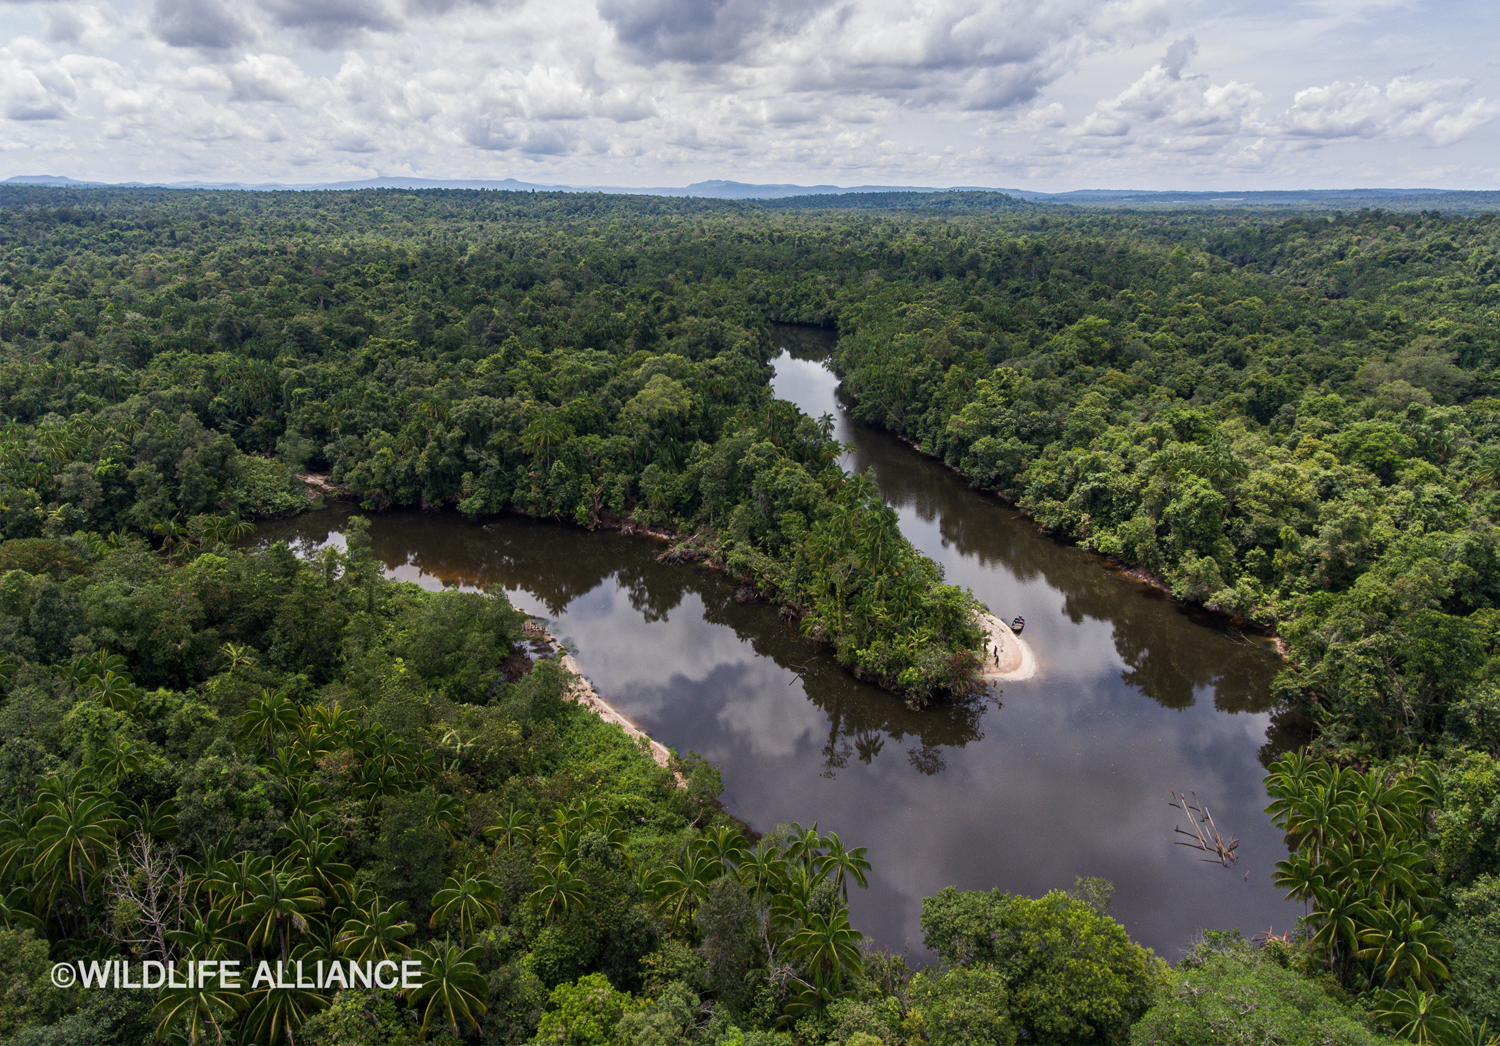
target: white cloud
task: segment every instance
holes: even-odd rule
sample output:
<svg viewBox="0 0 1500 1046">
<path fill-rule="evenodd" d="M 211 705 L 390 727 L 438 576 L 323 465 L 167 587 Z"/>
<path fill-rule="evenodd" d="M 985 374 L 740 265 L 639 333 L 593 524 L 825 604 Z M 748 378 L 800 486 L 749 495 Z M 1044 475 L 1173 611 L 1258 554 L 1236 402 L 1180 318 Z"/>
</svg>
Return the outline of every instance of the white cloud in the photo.
<svg viewBox="0 0 1500 1046">
<path fill-rule="evenodd" d="M 1147 143 L 1153 148 L 1200 149 L 1244 131 L 1248 122 L 1253 122 L 1264 97 L 1251 86 L 1233 81 L 1215 86 L 1206 75 L 1184 75 L 1184 69 L 1198 49 L 1195 39 L 1188 37 L 1171 45 L 1166 56 L 1116 97 L 1098 105 L 1074 133 L 1084 137 L 1128 138 Z"/>
<path fill-rule="evenodd" d="M 1281 120 L 1288 135 L 1325 140 L 1348 138 L 1382 138 L 1424 136 L 1441 146 L 1459 140 L 1500 113 L 1500 106 L 1481 98 L 1464 105 L 1461 98 L 1474 86 L 1467 80 L 1420 81 L 1401 75 L 1383 86 L 1336 81 L 1324 87 L 1310 87 L 1296 93 L 1294 104 Z"/>
<path fill-rule="evenodd" d="M 1351 141 L 1415 140 L 1414 145 L 1447 146 L 1460 141 L 1500 113 L 1500 106 L 1483 99 L 1464 101 L 1474 84 L 1466 79 L 1421 80 L 1408 76 L 1395 76 L 1383 86 L 1340 81 L 1295 91 L 1289 106 L 1278 112 L 1269 96 L 1254 84 L 1235 80 L 1217 83 L 1209 75 L 1187 71 L 1200 50 L 1197 40 L 1191 35 L 1173 42 L 1162 58 L 1116 95 L 1098 103 L 1082 120 L 1050 135 L 1046 132 L 1059 126 L 1060 105 L 1031 112 L 1014 129 L 1037 133 L 1037 146 L 1030 159 L 1036 165 L 1102 158 L 1115 165 L 1124 160 L 1154 164 L 1159 172 L 1252 171 L 1295 163 L 1289 157 Z"/>
<path fill-rule="evenodd" d="M 1334 3 L 1289 11 L 1272 6 L 1227 22 L 1160 0 L 448 0 L 116 0 L 11 5 L 15 36 L 0 35 L 0 140 L 10 175 L 51 168 L 80 177 L 305 180 L 409 171 L 428 177 L 518 177 L 576 183 L 670 184 L 723 176 L 755 181 L 1001 184 L 1025 179 L 1109 184 L 1138 175 L 1276 180 L 1308 169 L 1312 154 L 1363 163 L 1403 164 L 1495 180 L 1500 160 L 1478 129 L 1496 117 L 1500 75 L 1478 61 L 1445 64 L 1443 76 L 1414 71 L 1414 56 L 1367 62 L 1360 48 L 1407 7 Z M 1410 141 L 1414 150 L 1371 152 L 1389 141 Z M 200 144 L 233 140 L 233 150 Z"/>
<path fill-rule="evenodd" d="M 224 70 L 232 87 L 231 99 L 235 101 L 260 101 L 287 104 L 307 103 L 312 100 L 307 96 L 312 82 L 295 63 L 288 58 L 280 55 L 249 54 Z"/>
<path fill-rule="evenodd" d="M 47 47 L 32 39 L 23 37 L 13 40 L 9 46 L 0 49 L 0 97 L 6 119 L 19 121 L 60 120 L 71 117 L 78 90 L 72 76 Z"/>
<path fill-rule="evenodd" d="M 368 32 L 395 31 L 399 26 L 399 19 L 379 0 L 260 0 L 262 7 L 279 27 L 291 30 L 300 38 L 316 47 L 327 50 L 341 47 L 362 39 Z"/>
</svg>

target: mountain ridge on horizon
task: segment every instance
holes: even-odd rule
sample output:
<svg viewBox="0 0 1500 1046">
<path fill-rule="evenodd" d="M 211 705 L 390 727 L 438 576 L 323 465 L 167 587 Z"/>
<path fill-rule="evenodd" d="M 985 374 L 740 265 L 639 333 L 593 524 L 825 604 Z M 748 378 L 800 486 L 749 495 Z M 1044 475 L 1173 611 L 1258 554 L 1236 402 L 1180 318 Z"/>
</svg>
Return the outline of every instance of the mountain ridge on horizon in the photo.
<svg viewBox="0 0 1500 1046">
<path fill-rule="evenodd" d="M 800 197 L 905 193 L 994 192 L 1027 202 L 1091 205 L 1262 205 L 1331 204 L 1340 201 L 1414 202 L 1437 197 L 1500 208 L 1500 190 L 1419 188 L 1389 188 L 1234 190 L 1082 189 L 1051 193 L 1017 188 L 974 186 L 947 187 L 880 185 L 839 186 L 830 184 L 748 183 L 723 179 L 704 180 L 680 187 L 543 184 L 514 179 L 431 179 L 389 176 L 360 180 L 303 183 L 178 181 L 174 182 L 98 182 L 57 175 L 14 175 L 0 182 L 0 186 L 85 189 L 106 188 L 144 188 L 189 191 L 347 191 L 371 189 L 416 190 L 441 189 L 589 193 L 740 200 L 768 200 Z"/>
</svg>

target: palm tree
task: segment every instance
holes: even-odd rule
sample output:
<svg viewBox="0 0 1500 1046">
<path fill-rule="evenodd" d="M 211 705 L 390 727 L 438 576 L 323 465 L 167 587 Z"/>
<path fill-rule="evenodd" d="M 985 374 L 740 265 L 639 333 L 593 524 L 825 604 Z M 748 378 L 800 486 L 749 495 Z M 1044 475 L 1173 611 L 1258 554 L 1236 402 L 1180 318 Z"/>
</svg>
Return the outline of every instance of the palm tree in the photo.
<svg viewBox="0 0 1500 1046">
<path fill-rule="evenodd" d="M 279 855 L 282 859 L 293 862 L 298 869 L 310 877 L 313 885 L 325 898 L 333 897 L 354 878 L 354 869 L 349 865 L 336 861 L 335 856 L 344 843 L 343 837 L 324 838 L 320 832 L 314 830 L 312 834 L 294 839 Z"/>
<path fill-rule="evenodd" d="M 1401 897 L 1410 898 L 1432 897 L 1437 892 L 1430 876 L 1425 874 L 1431 867 L 1425 846 L 1415 845 L 1403 838 L 1399 843 L 1384 838 L 1371 841 L 1355 864 L 1355 872 L 1361 881 L 1365 882 L 1372 892 L 1386 902 L 1391 903 Z"/>
<path fill-rule="evenodd" d="M 336 939 L 336 946 L 349 958 L 358 962 L 377 961 L 405 954 L 408 949 L 401 942 L 415 930 L 413 924 L 405 920 L 405 902 L 399 902 L 383 908 L 378 895 L 374 895 L 365 906 L 347 919 Z"/>
<path fill-rule="evenodd" d="M 121 780 L 136 772 L 144 765 L 145 755 L 144 746 L 129 738 L 122 737 L 117 733 L 111 739 L 110 743 L 96 752 L 94 756 L 93 765 L 103 779 L 113 787 L 118 785 Z"/>
<path fill-rule="evenodd" d="M 781 888 L 771 901 L 770 907 L 773 919 L 791 933 L 805 921 L 816 891 L 827 878 L 822 871 L 812 870 L 807 864 L 797 863 L 790 866 L 788 873 L 780 884 Z"/>
<path fill-rule="evenodd" d="M 30 896 L 24 888 L 16 887 L 0 901 L 0 925 L 6 929 L 29 928 L 41 936 L 43 928 L 41 921 L 25 909 L 30 906 Z"/>
<path fill-rule="evenodd" d="M 253 665 L 256 660 L 256 654 L 253 648 L 246 644 L 236 644 L 227 642 L 222 645 L 221 650 L 228 662 L 225 670 L 233 671 L 241 667 L 247 667 Z"/>
<path fill-rule="evenodd" d="M 457 835 L 466 820 L 466 811 L 463 803 L 458 797 L 444 793 L 435 796 L 433 811 L 427 818 L 427 822 L 443 831 L 451 841 L 456 841 Z"/>
<path fill-rule="evenodd" d="M 541 909 L 545 922 L 550 925 L 558 915 L 564 915 L 572 908 L 583 903 L 586 897 L 586 885 L 582 879 L 573 874 L 568 862 L 564 860 L 549 867 L 545 865 L 537 868 L 533 873 L 534 890 L 529 896 L 529 901 Z"/>
<path fill-rule="evenodd" d="M 241 1025 L 239 1042 L 275 1045 L 283 1042 L 286 1046 L 295 1046 L 297 1034 L 309 1013 L 328 1007 L 329 1001 L 325 996 L 305 989 L 291 988 L 266 988 L 248 993 L 246 1001 L 250 1008 Z"/>
<path fill-rule="evenodd" d="M 117 711 L 130 712 L 134 707 L 140 695 L 140 691 L 127 676 L 108 668 L 103 674 L 90 677 L 84 685 L 85 694 L 100 704 Z"/>
<path fill-rule="evenodd" d="M 285 694 L 264 689 L 260 696 L 250 700 L 247 710 L 237 721 L 246 738 L 264 742 L 267 762 L 272 759 L 278 738 L 296 725 L 299 715 L 297 705 Z"/>
<path fill-rule="evenodd" d="M 233 933 L 233 925 L 217 910 L 211 907 L 207 912 L 201 913 L 194 911 L 188 916 L 186 928 L 165 931 L 167 939 L 182 947 L 186 955 L 195 959 L 221 959 L 227 955 L 243 952 L 243 947 Z"/>
<path fill-rule="evenodd" d="M 816 822 L 811 828 L 803 829 L 799 823 L 793 822 L 789 827 L 788 841 L 784 849 L 784 853 L 788 861 L 794 863 L 799 862 L 810 866 L 815 866 L 822 850 L 823 838 L 818 834 Z"/>
<path fill-rule="evenodd" d="M 222 528 L 223 538 L 226 542 L 233 543 L 247 538 L 255 532 L 255 526 L 252 522 L 240 518 L 236 512 L 226 517 L 222 517 L 224 521 Z"/>
<path fill-rule="evenodd" d="M 293 935 L 305 931 L 308 925 L 306 915 L 322 906 L 322 897 L 314 884 L 312 876 L 300 868 L 283 866 L 271 868 L 252 878 L 248 885 L 248 896 L 234 912 L 234 917 L 249 926 L 247 942 L 251 947 L 259 946 L 278 949 L 282 961 L 288 960 Z"/>
<path fill-rule="evenodd" d="M 1448 1003 L 1440 997 L 1419 988 L 1409 980 L 1401 992 L 1381 990 L 1374 993 L 1375 1016 L 1395 1029 L 1396 1035 L 1403 1040 L 1423 1046 L 1444 1046 L 1448 1043 L 1458 1041 L 1455 1034 L 1460 1030 L 1460 1025 Z"/>
<path fill-rule="evenodd" d="M 154 525 L 153 530 L 162 537 L 163 550 L 169 552 L 175 548 L 182 549 L 189 547 L 188 532 L 180 523 L 174 520 L 169 520 Z"/>
<path fill-rule="evenodd" d="M 356 791 L 359 796 L 365 800 L 368 808 L 372 814 L 378 806 L 381 797 L 404 791 L 409 781 L 407 775 L 393 767 L 387 766 L 383 767 L 373 762 L 367 762 L 362 769 Z"/>
<path fill-rule="evenodd" d="M 1371 962 L 1383 988 L 1395 983 L 1412 982 L 1430 991 L 1436 991 L 1435 982 L 1450 975 L 1440 956 L 1454 948 L 1438 929 L 1436 916 L 1420 917 L 1408 902 L 1402 901 L 1392 907 L 1378 906 L 1373 913 L 1372 926 L 1359 932 L 1359 941 L 1367 946 L 1359 950 L 1358 957 Z"/>
<path fill-rule="evenodd" d="M 383 770 L 393 770 L 403 775 L 411 769 L 413 756 L 410 746 L 398 736 L 381 728 L 373 739 L 373 743 L 364 755 L 367 763 L 371 763 Z"/>
<path fill-rule="evenodd" d="M 866 858 L 867 848 L 861 846 L 847 851 L 837 834 L 831 832 L 822 842 L 826 853 L 817 860 L 818 870 L 825 875 L 832 874 L 836 885 L 847 900 L 848 893 L 848 879 L 852 879 L 862 888 L 868 888 L 866 873 L 873 867 Z"/>
<path fill-rule="evenodd" d="M 481 925 L 491 925 L 499 920 L 498 901 L 501 891 L 488 877 L 475 874 L 472 866 L 466 866 L 458 875 L 448 877 L 444 888 L 436 893 L 432 899 L 433 911 L 429 925 L 436 926 L 455 920 L 460 941 L 472 941 Z"/>
<path fill-rule="evenodd" d="M 115 815 L 116 803 L 96 792 L 89 792 L 67 801 L 50 801 L 44 807 L 47 811 L 37 821 L 30 834 L 34 848 L 32 860 L 33 866 L 52 878 L 53 884 L 48 894 L 49 900 L 55 897 L 63 883 L 76 889 L 84 904 L 88 902 L 88 882 L 99 873 L 102 856 L 114 850 L 114 835 L 126 827 L 125 822 Z"/>
<path fill-rule="evenodd" d="M 41 450 L 43 458 L 54 467 L 71 457 L 82 445 L 82 438 L 57 425 L 43 425 L 37 429 L 36 440 Z"/>
<path fill-rule="evenodd" d="M 553 452 L 557 445 L 564 442 L 573 435 L 573 430 L 563 419 L 555 409 L 546 409 L 529 424 L 522 434 L 522 446 L 530 454 L 542 456 L 544 471 L 550 470 Z"/>
<path fill-rule="evenodd" d="M 512 807 L 507 813 L 503 814 L 495 825 L 485 830 L 486 837 L 495 839 L 497 848 L 503 847 L 509 852 L 517 842 L 530 843 L 534 837 L 529 818 L 522 812 Z"/>
<path fill-rule="evenodd" d="M 151 1014 L 157 1021 L 157 1035 L 167 1041 L 184 1042 L 192 1046 L 207 1043 L 222 1044 L 225 1040 L 225 1029 L 244 1008 L 247 1003 L 243 994 L 224 988 L 215 977 L 208 986 L 169 988 L 162 992 Z"/>
<path fill-rule="evenodd" d="M 1350 963 L 1359 950 L 1359 935 L 1373 920 L 1374 916 L 1357 884 L 1337 881 L 1337 886 L 1317 888 L 1311 896 L 1316 909 L 1307 921 L 1317 929 L 1309 943 L 1325 951 L 1329 964 L 1343 981 L 1348 975 Z"/>
<path fill-rule="evenodd" d="M 406 991 L 408 1005 L 422 1007 L 421 1034 L 425 1035 L 436 1017 L 457 1037 L 462 1036 L 466 1029 L 478 1030 L 478 1016 L 486 1012 L 485 998 L 488 993 L 488 983 L 472 960 L 478 949 L 463 951 L 453 944 L 444 940 L 415 953 L 422 961 L 423 977 L 420 985 Z"/>
<path fill-rule="evenodd" d="M 668 909 L 674 926 L 706 897 L 711 883 L 724 873 L 724 865 L 697 851 L 689 851 L 679 864 L 669 865 L 661 872 L 656 884 L 657 899 Z"/>
<path fill-rule="evenodd" d="M 126 820 L 131 830 L 149 837 L 162 840 L 171 840 L 176 838 L 179 831 L 178 816 L 180 812 L 180 804 L 174 799 L 168 799 L 154 805 L 148 800 L 142 800 L 138 805 L 126 803 L 127 814 Z"/>
<path fill-rule="evenodd" d="M 741 858 L 735 874 L 759 904 L 768 897 L 782 891 L 787 876 L 788 866 L 778 847 L 762 844 Z"/>
<path fill-rule="evenodd" d="M 289 745 L 277 749 L 264 765 L 289 796 L 297 791 L 304 782 L 317 768 L 316 762 L 297 746 Z"/>
<path fill-rule="evenodd" d="M 113 671 L 127 677 L 127 660 L 119 655 L 100 650 L 73 660 L 67 668 L 58 671 L 75 686 L 82 687 L 94 676 L 102 677 L 108 672 Z"/>
<path fill-rule="evenodd" d="M 249 899 L 255 879 L 272 865 L 270 859 L 243 851 L 232 858 L 222 855 L 228 847 L 216 845 L 214 855 L 205 859 L 205 867 L 196 879 L 198 889 L 208 895 L 215 911 L 227 920 Z"/>
<path fill-rule="evenodd" d="M 710 859 L 719 862 L 727 871 L 735 866 L 749 854 L 744 844 L 743 836 L 736 830 L 726 825 L 720 825 L 711 831 L 704 834 L 696 844 L 700 852 Z"/>
<path fill-rule="evenodd" d="M 313 779 L 290 782 L 286 792 L 286 801 L 289 808 L 296 812 L 302 812 L 310 815 L 315 814 L 328 806 L 328 800 L 321 797 L 321 785 Z"/>
<path fill-rule="evenodd" d="M 792 954 L 807 965 L 819 990 L 825 997 L 840 986 L 846 973 L 858 974 L 864 972 L 858 943 L 864 938 L 849 925 L 846 912 L 840 910 L 827 919 L 818 913 L 811 913 L 803 926 L 788 942 Z"/>
</svg>

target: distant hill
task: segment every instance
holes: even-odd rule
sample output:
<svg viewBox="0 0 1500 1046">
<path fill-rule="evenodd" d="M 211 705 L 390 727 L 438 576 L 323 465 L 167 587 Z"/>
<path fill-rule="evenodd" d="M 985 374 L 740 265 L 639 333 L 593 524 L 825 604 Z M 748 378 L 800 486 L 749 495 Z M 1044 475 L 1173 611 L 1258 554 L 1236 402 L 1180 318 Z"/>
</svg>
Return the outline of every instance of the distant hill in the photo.
<svg viewBox="0 0 1500 1046">
<path fill-rule="evenodd" d="M 378 189 L 401 190 L 474 190 L 597 193 L 773 202 L 779 208 L 894 208 L 934 206 L 936 194 L 966 194 L 962 207 L 1014 205 L 1015 201 L 1094 208 L 1153 209 L 1355 210 L 1365 206 L 1407 211 L 1430 209 L 1455 212 L 1500 211 L 1500 191 L 1421 188 L 1365 188 L 1308 190 L 1194 191 L 1090 189 L 1051 193 L 1016 188 L 867 185 L 844 187 L 830 184 L 748 183 L 730 180 L 706 180 L 679 187 L 540 184 L 510 178 L 496 180 L 389 177 L 322 183 L 261 183 L 186 181 L 163 183 L 108 183 L 78 180 L 58 175 L 24 175 L 7 178 L 0 185 L 85 189 L 108 188 L 148 188 L 207 191 L 340 191 Z"/>
</svg>

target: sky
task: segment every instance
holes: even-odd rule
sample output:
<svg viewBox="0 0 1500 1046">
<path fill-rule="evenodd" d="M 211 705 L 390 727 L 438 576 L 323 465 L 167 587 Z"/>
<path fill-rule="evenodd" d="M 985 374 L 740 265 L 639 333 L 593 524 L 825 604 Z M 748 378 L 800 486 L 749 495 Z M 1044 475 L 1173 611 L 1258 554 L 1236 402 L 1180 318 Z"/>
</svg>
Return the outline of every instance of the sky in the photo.
<svg viewBox="0 0 1500 1046">
<path fill-rule="evenodd" d="M 1216 2 L 1208 0 L 220 0 L 0 0 L 0 176 L 50 174 L 113 182 L 187 180 L 312 182 L 388 176 L 503 179 L 570 185 L 677 186 L 715 178 L 761 183 L 1148 189 L 1275 189 L 1385 187 L 1500 189 L 1500 4 L 1468 1 L 1343 0 Z"/>
</svg>

